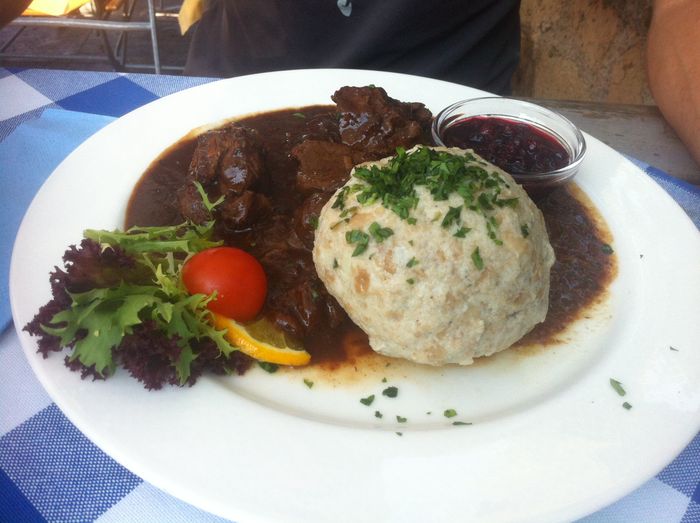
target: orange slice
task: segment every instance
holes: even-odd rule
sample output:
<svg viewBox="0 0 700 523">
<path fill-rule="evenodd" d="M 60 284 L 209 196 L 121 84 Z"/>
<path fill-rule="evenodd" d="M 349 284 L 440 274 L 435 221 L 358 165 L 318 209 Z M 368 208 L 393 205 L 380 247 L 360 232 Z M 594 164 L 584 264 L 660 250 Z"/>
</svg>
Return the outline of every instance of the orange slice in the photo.
<svg viewBox="0 0 700 523">
<path fill-rule="evenodd" d="M 215 328 L 226 331 L 225 336 L 229 342 L 236 346 L 244 353 L 260 361 L 289 366 L 302 366 L 309 363 L 311 356 L 307 351 L 294 348 L 285 335 L 270 322 L 264 318 L 255 322 L 247 324 L 239 323 L 232 319 L 212 312 Z"/>
</svg>

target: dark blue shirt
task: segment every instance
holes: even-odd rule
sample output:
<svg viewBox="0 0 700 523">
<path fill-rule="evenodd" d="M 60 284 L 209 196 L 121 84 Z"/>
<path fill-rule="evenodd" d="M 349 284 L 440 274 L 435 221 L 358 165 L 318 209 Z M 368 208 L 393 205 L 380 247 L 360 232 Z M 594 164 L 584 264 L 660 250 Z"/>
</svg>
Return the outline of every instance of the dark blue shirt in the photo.
<svg viewBox="0 0 700 523">
<path fill-rule="evenodd" d="M 519 0 L 210 0 L 208 8 L 194 27 L 186 70 L 188 74 L 225 77 L 284 69 L 329 67 L 358 68 L 409 73 L 456 82 L 501 94 L 509 93 L 511 77 L 517 66 L 519 53 Z"/>
</svg>

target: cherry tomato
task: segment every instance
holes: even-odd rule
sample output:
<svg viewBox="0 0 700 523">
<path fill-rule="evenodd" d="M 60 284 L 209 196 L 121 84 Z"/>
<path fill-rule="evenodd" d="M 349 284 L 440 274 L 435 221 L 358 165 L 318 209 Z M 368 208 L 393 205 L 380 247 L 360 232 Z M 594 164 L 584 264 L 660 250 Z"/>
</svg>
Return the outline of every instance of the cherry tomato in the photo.
<svg viewBox="0 0 700 523">
<path fill-rule="evenodd" d="M 210 310 L 238 321 L 248 321 L 253 319 L 261 310 L 265 300 L 267 289 L 267 279 L 261 264 L 253 256 L 242 250 L 231 247 L 215 247 L 200 252 L 191 257 L 183 266 L 182 275 L 184 285 L 191 294 L 199 293 L 209 295 L 216 291 L 216 298 L 207 304 Z"/>
</svg>

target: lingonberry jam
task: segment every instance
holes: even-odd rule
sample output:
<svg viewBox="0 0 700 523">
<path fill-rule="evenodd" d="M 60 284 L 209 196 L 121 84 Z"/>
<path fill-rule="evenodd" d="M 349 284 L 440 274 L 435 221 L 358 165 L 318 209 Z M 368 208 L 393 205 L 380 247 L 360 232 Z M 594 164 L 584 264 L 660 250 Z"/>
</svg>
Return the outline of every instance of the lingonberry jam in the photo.
<svg viewBox="0 0 700 523">
<path fill-rule="evenodd" d="M 473 150 L 485 159 L 511 174 L 527 174 L 544 173 L 559 169 L 568 165 L 570 161 L 570 155 L 561 143 L 551 135 L 536 127 L 520 121 L 501 117 L 475 116 L 466 118 L 452 124 L 443 131 L 442 140 L 447 146 Z"/>
</svg>

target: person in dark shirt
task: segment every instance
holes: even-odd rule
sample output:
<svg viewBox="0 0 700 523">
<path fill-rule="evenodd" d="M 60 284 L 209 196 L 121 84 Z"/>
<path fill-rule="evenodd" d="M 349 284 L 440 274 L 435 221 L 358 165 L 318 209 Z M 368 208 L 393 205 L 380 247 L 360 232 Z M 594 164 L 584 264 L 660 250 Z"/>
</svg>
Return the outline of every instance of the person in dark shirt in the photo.
<svg viewBox="0 0 700 523">
<path fill-rule="evenodd" d="M 30 4 L 32 0 L 0 0 L 0 29 L 22 14 L 22 13 Z"/>
<path fill-rule="evenodd" d="M 194 27 L 185 72 L 189 75 L 227 77 L 266 71 L 305 68 L 357 68 L 407 73 L 455 82 L 501 94 L 509 94 L 511 78 L 518 64 L 520 33 L 519 0 L 209 0 L 201 19 Z"/>
</svg>

